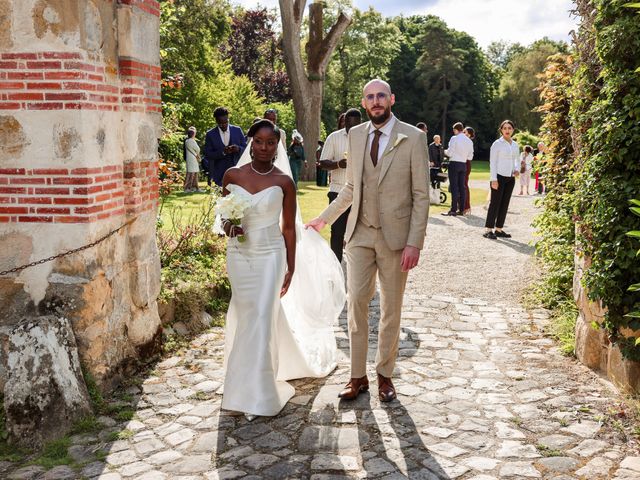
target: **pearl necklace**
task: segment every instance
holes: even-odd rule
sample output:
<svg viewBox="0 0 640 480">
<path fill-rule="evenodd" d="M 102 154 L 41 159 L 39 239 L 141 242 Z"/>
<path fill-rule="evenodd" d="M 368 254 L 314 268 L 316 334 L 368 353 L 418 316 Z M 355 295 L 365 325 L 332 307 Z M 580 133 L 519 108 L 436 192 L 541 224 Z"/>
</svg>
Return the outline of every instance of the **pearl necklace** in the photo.
<svg viewBox="0 0 640 480">
<path fill-rule="evenodd" d="M 275 164 L 272 164 L 271 168 L 267 171 L 263 173 L 255 169 L 253 165 L 253 162 L 250 163 L 250 167 L 256 174 L 260 175 L 265 176 L 269 174 L 274 170 L 275 166 Z"/>
</svg>

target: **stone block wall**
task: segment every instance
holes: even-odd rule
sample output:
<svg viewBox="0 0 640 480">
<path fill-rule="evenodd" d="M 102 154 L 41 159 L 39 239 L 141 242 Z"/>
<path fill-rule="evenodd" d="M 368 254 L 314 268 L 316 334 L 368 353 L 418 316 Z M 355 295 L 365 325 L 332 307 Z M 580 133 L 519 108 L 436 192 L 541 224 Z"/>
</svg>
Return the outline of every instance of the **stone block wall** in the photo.
<svg viewBox="0 0 640 480">
<path fill-rule="evenodd" d="M 6 357 L 13 333 L 26 324 L 33 325 L 40 317 L 69 319 L 75 337 L 80 361 L 105 389 L 136 359 L 145 355 L 157 342 L 160 324 L 156 301 L 160 286 L 160 268 L 155 236 L 158 192 L 157 169 L 157 145 L 161 124 L 159 48 L 159 2 L 152 0 L 0 0 L 0 271 L 86 245 L 126 223 L 126 227 L 92 248 L 0 278 L 0 388 L 5 389 L 10 372 Z"/>
<path fill-rule="evenodd" d="M 604 328 L 594 328 L 595 324 L 602 325 L 605 318 L 606 310 L 600 301 L 595 302 L 588 299 L 588 294 L 581 281 L 584 271 L 588 266 L 591 260 L 578 253 L 575 258 L 574 289 L 574 298 L 578 307 L 579 315 L 576 321 L 576 355 L 580 362 L 593 369 L 602 373 L 620 389 L 629 393 L 635 394 L 640 393 L 640 363 L 628 360 L 623 357 L 619 347 L 611 343 Z M 631 332 L 620 332 L 624 335 L 631 335 Z"/>
</svg>

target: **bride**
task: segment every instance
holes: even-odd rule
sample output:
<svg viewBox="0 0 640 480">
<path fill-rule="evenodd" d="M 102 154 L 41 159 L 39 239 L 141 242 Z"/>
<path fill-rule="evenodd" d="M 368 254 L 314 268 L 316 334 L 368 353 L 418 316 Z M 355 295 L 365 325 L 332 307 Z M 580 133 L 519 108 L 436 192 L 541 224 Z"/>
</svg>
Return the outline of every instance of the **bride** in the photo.
<svg viewBox="0 0 640 480">
<path fill-rule="evenodd" d="M 239 227 L 222 218 L 224 233 L 230 237 L 227 250 L 227 268 L 233 294 L 226 319 L 225 378 L 222 408 L 245 413 L 248 418 L 276 415 L 296 392 L 286 381 L 294 378 L 327 376 L 336 366 L 336 345 L 333 326 L 344 305 L 345 295 L 342 269 L 326 243 L 315 231 L 303 229 L 297 205 L 295 188 L 284 149 L 281 145 L 279 129 L 268 120 L 260 120 L 253 124 L 248 133 L 253 139 L 237 166 L 228 170 L 223 177 L 223 195 L 231 194 L 246 197 L 250 204 Z M 239 235 L 244 235 L 245 242 L 237 241 Z"/>
</svg>

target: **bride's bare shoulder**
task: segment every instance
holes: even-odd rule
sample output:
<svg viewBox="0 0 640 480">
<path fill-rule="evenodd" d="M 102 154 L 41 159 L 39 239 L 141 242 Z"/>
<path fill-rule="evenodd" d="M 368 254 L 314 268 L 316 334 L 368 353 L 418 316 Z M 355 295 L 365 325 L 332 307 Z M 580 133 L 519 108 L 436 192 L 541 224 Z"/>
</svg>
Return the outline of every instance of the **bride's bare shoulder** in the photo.
<svg viewBox="0 0 640 480">
<path fill-rule="evenodd" d="M 295 186 L 292 178 L 281 170 L 276 167 L 274 169 L 274 178 L 279 186 L 280 186 L 284 189 L 285 188 L 293 187 L 295 191 Z"/>
</svg>

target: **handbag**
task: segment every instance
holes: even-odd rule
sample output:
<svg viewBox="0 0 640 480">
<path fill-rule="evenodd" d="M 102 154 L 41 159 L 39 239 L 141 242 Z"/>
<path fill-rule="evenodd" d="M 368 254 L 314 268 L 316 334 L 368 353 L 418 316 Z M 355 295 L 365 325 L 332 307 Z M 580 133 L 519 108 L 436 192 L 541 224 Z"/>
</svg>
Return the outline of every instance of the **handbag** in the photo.
<svg viewBox="0 0 640 480">
<path fill-rule="evenodd" d="M 526 161 L 522 159 L 520 169 L 520 173 L 522 174 L 526 173 Z"/>
<path fill-rule="evenodd" d="M 436 188 L 430 188 L 430 204 L 432 205 L 436 205 L 440 204 L 440 189 Z"/>
</svg>

